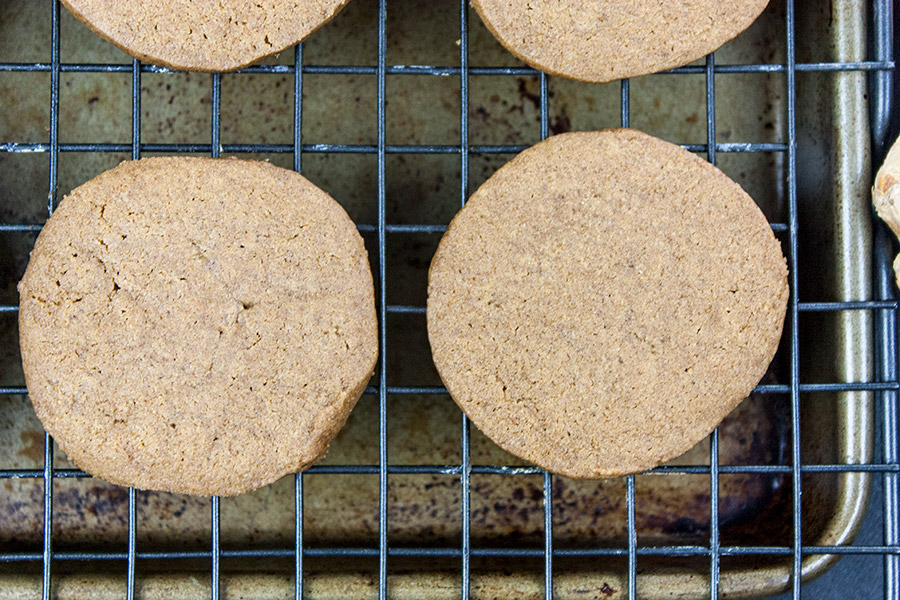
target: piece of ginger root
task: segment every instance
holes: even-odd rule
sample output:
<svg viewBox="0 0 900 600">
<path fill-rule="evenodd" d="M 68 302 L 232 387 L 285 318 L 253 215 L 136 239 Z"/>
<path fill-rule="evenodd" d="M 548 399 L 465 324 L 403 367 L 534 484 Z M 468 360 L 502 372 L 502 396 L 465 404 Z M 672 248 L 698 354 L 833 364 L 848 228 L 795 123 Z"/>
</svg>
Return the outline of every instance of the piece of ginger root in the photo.
<svg viewBox="0 0 900 600">
<path fill-rule="evenodd" d="M 886 223 L 893 232 L 900 238 L 900 141 L 894 143 L 887 156 L 883 165 L 877 173 L 873 189 L 873 203 L 877 213 Z M 893 262 L 896 279 L 900 287 L 900 253 Z"/>
</svg>

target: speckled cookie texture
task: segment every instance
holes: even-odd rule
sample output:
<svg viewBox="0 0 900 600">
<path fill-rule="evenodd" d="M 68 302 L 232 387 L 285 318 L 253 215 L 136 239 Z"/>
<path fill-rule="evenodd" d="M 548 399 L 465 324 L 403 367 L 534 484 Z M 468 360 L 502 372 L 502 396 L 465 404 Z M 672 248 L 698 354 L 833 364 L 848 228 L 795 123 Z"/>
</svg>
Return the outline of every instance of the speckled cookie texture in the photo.
<svg viewBox="0 0 900 600">
<path fill-rule="evenodd" d="M 682 454 L 706 436 L 748 394 L 765 373 L 780 341 L 788 294 L 786 261 L 767 221 L 752 199 L 720 170 L 682 148 L 631 129 L 556 135 L 521 153 L 484 183 L 456 216 L 441 241 L 429 271 L 427 326 L 435 364 L 451 395 L 478 428 L 507 451 L 556 473 L 578 478 L 595 478 L 640 472 Z"/>
<path fill-rule="evenodd" d="M 764 9 L 769 0 L 582 0 L 471 0 L 490 32 L 513 54 L 530 65 L 552 74 L 590 82 L 603 82 L 653 73 L 684 65 L 715 50 L 751 25 Z"/>
<path fill-rule="evenodd" d="M 28 391 L 39 419 L 69 457 L 85 471 L 115 483 L 149 489 L 207 495 L 231 495 L 261 487 L 288 473 L 303 470 L 323 456 L 371 377 L 378 352 L 372 275 L 363 241 L 347 214 L 330 196 L 296 173 L 261 161 L 180 157 L 127 161 L 82 185 L 66 196 L 40 233 L 20 286 L 20 344 Z"/>
<path fill-rule="evenodd" d="M 144 61 L 177 69 L 214 72 L 235 70 L 298 43 L 337 14 L 349 0 L 218 0 L 214 2 L 193 0 L 169 0 L 153 2 L 145 0 L 61 0 L 71 13 L 96 33 L 128 53 Z"/>
</svg>

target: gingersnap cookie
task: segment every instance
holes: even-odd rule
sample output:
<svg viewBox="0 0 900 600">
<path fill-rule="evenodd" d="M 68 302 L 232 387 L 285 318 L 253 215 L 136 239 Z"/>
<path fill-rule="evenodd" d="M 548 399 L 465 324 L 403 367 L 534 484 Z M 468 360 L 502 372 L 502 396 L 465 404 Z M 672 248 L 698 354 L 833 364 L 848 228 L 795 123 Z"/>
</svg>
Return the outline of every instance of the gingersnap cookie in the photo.
<svg viewBox="0 0 900 600">
<path fill-rule="evenodd" d="M 260 161 L 168 157 L 126 162 L 85 183 L 66 196 L 39 235 L 20 286 L 20 344 L 28 392 L 39 419 L 72 461 L 86 471 L 111 482 L 140 488 L 206 495 L 232 495 L 264 486 L 287 474 L 305 469 L 323 456 L 371 377 L 378 352 L 372 276 L 363 242 L 349 216 L 331 197 L 298 174 Z"/>
<path fill-rule="evenodd" d="M 532 0 L 526 3 L 507 0 L 472 0 L 473 5 L 490 31 L 511 53 L 531 66 L 552 74 L 589 82 L 604 82 L 653 73 L 684 65 L 715 50 L 751 25 L 767 5 L 769 0 L 737 0 L 729 2 L 718 0 L 681 0 L 674 2 L 655 0 Z"/>
<path fill-rule="evenodd" d="M 752 199 L 735 183 L 709 163 L 679 147 L 632 129 L 556 135 L 519 154 L 484 183 L 456 216 L 441 241 L 429 271 L 427 329 L 436 367 L 450 394 L 477 427 L 507 451 L 551 471 L 571 477 L 594 478 L 641 472 L 683 453 L 705 437 L 751 391 L 764 374 L 779 344 L 788 296 L 786 261 L 767 221 Z"/>
<path fill-rule="evenodd" d="M 193 0 L 171 0 L 152 2 L 145 0 L 61 0 L 71 13 L 97 34 L 140 60 L 177 69 L 212 72 L 229 71 L 238 69 L 297 44 L 337 14 L 349 0 L 218 0 L 214 2 L 200 2 Z"/>
</svg>

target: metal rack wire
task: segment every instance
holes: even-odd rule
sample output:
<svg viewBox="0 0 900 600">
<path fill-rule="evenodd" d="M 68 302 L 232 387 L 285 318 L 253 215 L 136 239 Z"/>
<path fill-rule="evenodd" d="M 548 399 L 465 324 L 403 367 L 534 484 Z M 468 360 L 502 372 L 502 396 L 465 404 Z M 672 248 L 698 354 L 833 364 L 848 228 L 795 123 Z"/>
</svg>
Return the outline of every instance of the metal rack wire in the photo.
<svg viewBox="0 0 900 600">
<path fill-rule="evenodd" d="M 459 66 L 387 65 L 386 54 L 388 0 L 379 0 L 376 66 L 319 66 L 303 64 L 302 44 L 295 47 L 293 64 L 252 66 L 239 72 L 293 74 L 293 144 L 220 144 L 221 75 L 212 75 L 212 118 L 209 144 L 146 144 L 141 142 L 141 74 L 170 72 L 166 69 L 144 64 L 71 64 L 60 60 L 60 7 L 57 0 L 50 0 L 50 63 L 0 63 L 0 72 L 50 73 L 50 143 L 2 143 L 0 153 L 40 152 L 50 154 L 47 211 L 51 215 L 57 202 L 58 165 L 60 152 L 129 152 L 136 159 L 146 152 L 187 153 L 283 153 L 292 155 L 294 169 L 301 172 L 303 153 L 374 154 L 377 158 L 377 223 L 360 225 L 360 230 L 377 235 L 378 303 L 381 353 L 378 384 L 365 390 L 378 396 L 379 462 L 375 465 L 319 465 L 294 478 L 295 541 L 292 548 L 255 550 L 222 550 L 220 540 L 220 499 L 211 500 L 211 547 L 210 551 L 146 552 L 137 548 L 135 490 L 128 489 L 127 552 L 63 552 L 53 549 L 53 483 L 55 479 L 89 477 L 78 469 L 54 469 L 52 439 L 44 434 L 44 469 L 0 469 L 0 479 L 27 478 L 43 480 L 43 544 L 41 552 L 0 553 L 0 561 L 41 563 L 42 599 L 50 599 L 54 563 L 65 561 L 124 561 L 127 566 L 127 599 L 135 598 L 135 572 L 138 561 L 197 558 L 211 561 L 212 599 L 219 599 L 222 558 L 278 557 L 294 559 L 295 598 L 302 598 L 304 587 L 304 558 L 364 556 L 378 558 L 378 597 L 388 598 L 388 560 L 393 557 L 447 557 L 460 560 L 463 599 L 471 595 L 471 557 L 529 557 L 543 559 L 545 598 L 553 598 L 554 557 L 627 557 L 627 597 L 636 598 L 639 558 L 653 556 L 696 556 L 709 558 L 709 596 L 719 597 L 721 557 L 744 555 L 788 556 L 792 563 L 792 592 L 795 599 L 801 596 L 801 562 L 809 554 L 863 554 L 884 556 L 884 598 L 900 599 L 900 500 L 900 451 L 898 447 L 898 357 L 896 332 L 898 309 L 893 282 L 890 241 L 881 228 L 876 246 L 876 300 L 851 302 L 802 302 L 797 293 L 797 72 L 870 72 L 874 84 L 872 125 L 876 152 L 883 148 L 890 115 L 892 61 L 890 0 L 873 2 L 873 57 L 867 62 L 796 62 L 795 22 L 797 17 L 793 0 L 786 0 L 786 60 L 784 64 L 721 65 L 709 54 L 704 65 L 676 68 L 667 73 L 705 75 L 707 142 L 683 146 L 691 151 L 704 152 L 714 165 L 719 153 L 775 152 L 785 154 L 788 186 L 788 223 L 772 223 L 773 230 L 786 234 L 792 293 L 789 308 L 790 383 L 758 385 L 757 392 L 790 395 L 791 431 L 790 465 L 720 466 L 718 433 L 712 435 L 709 466 L 662 466 L 652 473 L 709 475 L 712 504 L 709 545 L 639 547 L 635 521 L 635 477 L 626 480 L 627 547 L 575 549 L 554 547 L 552 508 L 553 475 L 536 468 L 470 464 L 470 422 L 462 415 L 461 464 L 426 466 L 389 463 L 387 403 L 389 394 L 447 394 L 443 387 L 390 386 L 387 369 L 394 340 L 389 340 L 385 324 L 390 314 L 424 314 L 425 307 L 387 304 L 386 241 L 388 234 L 443 233 L 444 225 L 387 223 L 386 211 L 386 155 L 391 154 L 454 154 L 460 157 L 459 205 L 464 205 L 469 193 L 469 159 L 471 155 L 519 152 L 525 146 L 469 145 L 469 77 L 526 75 L 540 78 L 540 138 L 549 136 L 548 76 L 525 67 L 470 67 L 467 0 L 459 0 Z M 880 546 L 802 545 L 801 474 L 863 472 L 882 476 L 885 538 Z M 803 392 L 873 391 L 879 396 L 883 434 L 880 462 L 850 465 L 842 464 L 809 465 L 802 462 L 800 440 L 800 396 Z M 798 325 L 801 312 L 871 310 L 877 317 L 878 363 L 874 382 L 800 384 Z M 315 473 L 375 474 L 379 476 L 378 547 L 310 548 L 303 543 L 304 478 Z M 471 474 L 539 475 L 543 477 L 544 541 L 542 549 L 473 548 L 471 542 Z M 446 474 L 460 477 L 462 532 L 460 548 L 393 547 L 388 543 L 388 476 L 394 474 Z M 793 533 L 791 545 L 766 547 L 730 546 L 721 544 L 718 511 L 719 475 L 735 473 L 782 474 L 792 478 Z M 302 133 L 304 74 L 367 74 L 377 78 L 377 141 L 376 145 L 303 144 Z M 449 145 L 387 145 L 385 132 L 387 76 L 420 75 L 459 77 L 460 87 L 460 143 Z M 60 73 L 130 73 L 132 78 L 132 143 L 59 143 Z M 785 73 L 787 80 L 787 140 L 777 143 L 726 143 L 716 142 L 715 75 L 728 73 Z M 630 125 L 630 84 L 621 81 L 621 125 Z M 0 231 L 39 232 L 41 223 L 1 223 Z M 23 387 L 0 387 L 0 395 L 26 394 Z M 0 312 L 16 312 L 17 306 L 0 306 Z"/>
</svg>

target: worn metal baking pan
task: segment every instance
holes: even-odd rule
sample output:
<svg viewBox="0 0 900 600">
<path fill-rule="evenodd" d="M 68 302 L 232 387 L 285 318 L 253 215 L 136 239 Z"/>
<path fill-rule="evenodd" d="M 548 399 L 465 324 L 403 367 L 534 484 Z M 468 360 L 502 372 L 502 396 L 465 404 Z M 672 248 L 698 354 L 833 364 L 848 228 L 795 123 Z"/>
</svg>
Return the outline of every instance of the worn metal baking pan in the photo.
<svg viewBox="0 0 900 600">
<path fill-rule="evenodd" d="M 719 428 L 717 468 L 710 468 L 710 442 L 704 442 L 669 466 L 634 478 L 634 518 L 629 527 L 626 478 L 584 483 L 554 476 L 550 485 L 552 537 L 545 535 L 544 477 L 503 452 L 472 427 L 466 446 L 460 410 L 440 391 L 424 332 L 425 277 L 441 231 L 459 207 L 463 180 L 471 192 L 521 147 L 540 140 L 544 99 L 548 133 L 620 126 L 626 96 L 630 125 L 704 153 L 708 138 L 706 97 L 714 97 L 715 161 L 759 202 L 791 257 L 791 224 L 796 224 L 798 288 L 791 292 L 802 303 L 871 299 L 868 125 L 864 71 L 799 69 L 791 87 L 784 1 L 775 0 L 758 22 L 715 54 L 714 63 L 614 84 L 588 85 L 550 77 L 545 91 L 538 75 L 521 66 L 497 44 L 470 9 L 467 40 L 460 33 L 460 3 L 392 0 L 386 9 L 386 65 L 439 65 L 451 68 L 391 67 L 385 82 L 384 222 L 387 346 L 386 449 L 390 467 L 384 491 L 379 484 L 379 395 L 364 396 L 322 465 L 302 477 L 303 592 L 310 598 L 376 597 L 383 582 L 390 597 L 458 598 L 466 581 L 473 597 L 541 597 L 549 578 L 556 598 L 625 598 L 632 568 L 639 598 L 706 598 L 716 586 L 729 599 L 774 594 L 791 584 L 794 511 L 800 510 L 804 546 L 851 543 L 867 505 L 868 475 L 839 468 L 871 460 L 873 419 L 870 391 L 799 391 L 799 413 L 792 412 L 791 383 L 867 382 L 872 380 L 872 315 L 866 310 L 800 310 L 795 345 L 790 318 L 780 352 L 762 387 Z M 212 591 L 210 500 L 150 492 L 135 493 L 135 560 L 129 562 L 129 491 L 80 475 L 59 451 L 55 452 L 49 553 L 44 551 L 44 435 L 21 388 L 15 313 L 10 307 L 0 318 L 0 470 L 0 598 L 35 598 L 45 578 L 58 598 L 121 598 L 129 588 L 128 564 L 136 564 L 136 598 L 206 598 Z M 58 141 L 51 131 L 51 2 L 0 2 L 0 62 L 50 65 L 46 70 L 0 70 L 0 222 L 12 225 L 0 229 L 0 304 L 11 307 L 37 227 L 47 216 L 49 174 L 57 168 L 60 194 L 132 155 L 132 60 L 61 11 L 58 47 L 62 64 L 115 63 L 114 69 L 63 68 L 59 80 Z M 378 120 L 378 1 L 356 0 L 303 45 L 302 102 L 302 172 L 342 203 L 367 236 L 373 265 L 379 265 Z M 213 98 L 210 75 L 145 70 L 138 81 L 140 155 L 192 150 L 209 153 L 211 113 L 220 100 L 222 152 L 294 165 L 294 54 L 289 51 L 265 63 L 286 68 L 221 76 L 221 97 Z M 285 597 L 295 592 L 295 478 L 289 477 L 259 492 L 220 501 L 221 597 Z M 795 50 L 799 64 L 864 61 L 866 57 L 865 3 L 797 0 Z M 802 465 L 833 465 L 801 476 L 802 504 L 796 507 L 792 473 L 794 431 Z M 815 577 L 835 562 L 835 555 L 813 554 L 802 556 L 803 577 Z M 386 580 L 380 583 L 379 501 L 386 499 Z M 796 116 L 796 180 L 790 176 L 791 117 Z M 470 75 L 460 76 L 460 45 L 466 41 Z M 718 512 L 711 515 L 711 472 L 718 480 Z M 721 579 L 710 584 L 712 539 Z M 468 169 L 461 170 L 460 143 L 468 135 Z M 636 533 L 636 565 L 629 565 L 629 534 Z M 51 164 L 55 140 L 62 144 L 57 164 Z M 463 515 L 464 483 L 469 491 L 467 519 Z M 706 69 L 717 68 L 709 86 Z"/>
</svg>

